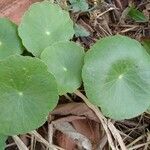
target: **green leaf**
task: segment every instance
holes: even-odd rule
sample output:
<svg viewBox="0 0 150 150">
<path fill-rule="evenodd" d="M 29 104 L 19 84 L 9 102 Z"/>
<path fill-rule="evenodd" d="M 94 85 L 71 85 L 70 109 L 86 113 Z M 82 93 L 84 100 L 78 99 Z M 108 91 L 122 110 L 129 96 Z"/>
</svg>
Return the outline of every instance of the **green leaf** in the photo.
<svg viewBox="0 0 150 150">
<path fill-rule="evenodd" d="M 84 83 L 85 90 L 88 97 L 91 102 L 97 106 L 101 107 L 103 113 L 107 116 L 114 119 L 118 120 L 131 118 L 139 115 L 147 109 L 150 104 L 150 57 L 140 43 L 134 40 L 124 36 L 116 35 L 118 36 L 113 36 L 104 38 L 97 42 L 85 56 L 85 63 L 83 69 L 82 75 Z"/>
<path fill-rule="evenodd" d="M 86 0 L 69 0 L 74 11 L 75 12 L 82 11 L 83 12 L 88 10 L 89 6 Z"/>
<path fill-rule="evenodd" d="M 150 39 L 148 37 L 146 40 L 145 38 L 142 42 L 142 43 L 144 47 L 150 55 Z"/>
<path fill-rule="evenodd" d="M 28 57 L 18 56 L 13 56 L 9 57 L 3 61 L 0 62 L 0 119 L 0 133 L 7 135 L 11 135 L 25 133 L 35 129 L 39 127 L 46 121 L 49 111 L 52 111 L 56 105 L 58 101 L 58 95 L 56 83 L 54 78 L 47 70 L 47 66 L 43 62 L 38 59 Z"/>
<path fill-rule="evenodd" d="M 129 7 L 128 16 L 130 17 L 137 22 L 147 22 L 148 20 L 148 18 L 143 14 L 144 13 L 140 11 L 133 7 Z"/>
<path fill-rule="evenodd" d="M 42 53 L 41 55 L 41 59 L 47 64 L 49 72 L 53 74 L 56 79 L 58 87 L 59 93 L 61 95 L 62 95 L 68 92 L 68 93 L 72 93 L 79 87 L 80 87 L 82 79 L 81 78 L 81 74 L 83 63 L 84 52 L 82 47 L 79 46 L 72 42 L 61 42 L 55 44 L 50 47 L 46 48 Z"/>
<path fill-rule="evenodd" d="M 0 136 L 0 150 L 4 150 L 6 145 L 6 143 L 5 143 L 7 139 L 7 136 L 1 135 Z"/>
<path fill-rule="evenodd" d="M 73 23 L 69 16 L 69 13 L 61 9 L 58 5 L 54 4 L 52 4 L 47 1 L 42 2 L 33 4 L 25 14 L 19 27 L 19 34 L 22 39 L 24 45 L 27 49 L 29 51 L 33 53 L 34 55 L 39 57 L 42 51 L 47 47 L 55 43 L 56 42 L 63 41 L 67 41 L 72 38 L 74 34 Z"/>
<path fill-rule="evenodd" d="M 21 43 L 21 41 L 17 33 L 17 26 L 13 23 L 8 20 L 9 19 L 1 18 L 0 21 L 0 59 L 3 59 L 11 55 L 17 54 L 21 54 L 22 53 L 22 49 L 23 47 Z"/>
<path fill-rule="evenodd" d="M 76 24 L 74 27 L 75 32 L 75 36 L 78 37 L 86 37 L 90 35 L 90 34 L 83 26 L 79 25 Z"/>
</svg>

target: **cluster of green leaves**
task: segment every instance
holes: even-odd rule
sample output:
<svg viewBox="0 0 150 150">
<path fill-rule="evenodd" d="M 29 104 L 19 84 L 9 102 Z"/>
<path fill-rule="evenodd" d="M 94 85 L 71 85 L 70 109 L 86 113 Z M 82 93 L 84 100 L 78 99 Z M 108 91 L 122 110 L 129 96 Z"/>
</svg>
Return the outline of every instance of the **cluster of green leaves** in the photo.
<svg viewBox="0 0 150 150">
<path fill-rule="evenodd" d="M 8 135 L 12 135 L 25 133 L 40 127 L 47 119 L 48 113 L 54 109 L 58 102 L 59 95 L 75 92 L 81 85 L 83 79 L 86 94 L 91 102 L 92 103 L 101 108 L 104 115 L 114 119 L 125 119 L 134 117 L 146 111 L 150 105 L 150 58 L 146 50 L 142 47 L 140 43 L 130 38 L 118 35 L 104 38 L 96 42 L 89 51 L 85 55 L 83 47 L 69 40 L 73 38 L 74 32 L 73 23 L 69 16 L 69 13 L 63 10 L 57 4 L 52 4 L 47 1 L 34 3 L 23 16 L 21 23 L 18 27 L 8 20 L 6 19 L 0 19 L 0 96 L 0 149 L 4 149 L 4 143 Z M 27 51 L 33 54 L 34 57 L 21 55 L 25 47 Z"/>
</svg>

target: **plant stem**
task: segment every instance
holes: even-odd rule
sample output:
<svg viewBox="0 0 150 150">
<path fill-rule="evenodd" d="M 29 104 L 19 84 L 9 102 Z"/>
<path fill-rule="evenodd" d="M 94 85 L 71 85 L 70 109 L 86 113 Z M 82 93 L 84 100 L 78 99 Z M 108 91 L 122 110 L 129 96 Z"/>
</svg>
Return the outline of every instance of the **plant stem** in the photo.
<svg viewBox="0 0 150 150">
<path fill-rule="evenodd" d="M 19 149 L 20 150 L 28 150 L 27 146 L 26 146 L 20 138 L 16 135 L 14 136 L 12 136 L 12 137 Z"/>
<path fill-rule="evenodd" d="M 64 149 L 52 144 L 48 143 L 48 141 L 47 141 L 36 131 L 32 131 L 30 134 L 34 135 L 37 139 L 39 141 L 49 148 L 51 148 L 53 150 L 64 150 Z"/>
</svg>

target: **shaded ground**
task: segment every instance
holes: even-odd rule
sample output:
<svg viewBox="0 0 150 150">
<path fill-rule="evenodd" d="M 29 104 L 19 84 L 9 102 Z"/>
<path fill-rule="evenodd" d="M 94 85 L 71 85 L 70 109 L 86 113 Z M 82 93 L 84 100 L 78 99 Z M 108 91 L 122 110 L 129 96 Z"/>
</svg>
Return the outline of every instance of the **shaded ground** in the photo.
<svg viewBox="0 0 150 150">
<path fill-rule="evenodd" d="M 60 97 L 60 102 L 57 108 L 50 114 L 48 122 L 39 129 L 38 128 L 38 132 L 41 136 L 52 144 L 52 143 L 59 146 L 66 150 L 81 150 L 85 149 L 90 150 L 90 149 L 99 150 L 99 149 L 108 150 L 110 149 L 110 145 L 108 143 L 108 139 L 102 126 L 99 120 L 93 112 L 84 104 L 80 98 L 73 94 L 71 95 Z M 149 18 L 150 16 L 150 0 L 133 0 L 135 1 L 127 0 L 89 0 L 88 2 L 90 11 L 82 12 L 76 12 L 70 11 L 70 15 L 74 22 L 83 27 L 90 35 L 86 37 L 74 37 L 74 41 L 81 43 L 85 48 L 89 48 L 97 39 L 111 35 L 118 34 L 127 35 L 141 42 L 144 39 L 150 39 L 150 22 L 138 23 L 131 18 L 127 17 L 125 11 L 129 5 L 134 4 L 136 8 L 142 12 Z M 122 121 L 116 121 L 111 120 L 117 129 L 117 131 L 121 136 L 128 150 L 146 150 L 150 149 L 150 113 L 145 113 L 140 116 L 136 118 L 128 120 Z M 29 5 L 38 0 L 0 0 L 0 16 L 8 16 L 12 20 L 19 24 L 20 18 Z M 41 137 L 35 139 L 35 135 L 33 133 L 31 134 L 21 135 L 20 137 L 28 147 L 32 150 L 43 150 L 47 149 L 47 143 L 38 142 Z M 14 142 L 10 137 L 7 141 L 8 144 L 6 150 L 17 150 L 16 144 Z M 69 3 L 65 0 L 58 0 L 59 5 L 65 9 L 68 9 Z M 117 139 L 113 138 L 114 144 L 115 142 L 117 146 Z M 117 149 L 121 149 L 119 145 Z M 84 93 L 83 89 L 80 90 Z"/>
</svg>

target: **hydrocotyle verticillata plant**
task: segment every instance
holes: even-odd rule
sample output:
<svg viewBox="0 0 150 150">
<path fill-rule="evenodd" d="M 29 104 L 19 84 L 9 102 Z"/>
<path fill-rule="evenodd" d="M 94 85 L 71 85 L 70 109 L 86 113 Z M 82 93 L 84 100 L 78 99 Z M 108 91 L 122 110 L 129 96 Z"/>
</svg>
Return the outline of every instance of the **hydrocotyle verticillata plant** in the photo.
<svg viewBox="0 0 150 150">
<path fill-rule="evenodd" d="M 27 49 L 29 51 L 34 55 L 38 57 L 39 57 L 42 51 L 47 47 L 57 42 L 62 41 L 68 41 L 72 38 L 74 34 L 73 23 L 69 16 L 69 14 L 67 11 L 63 10 L 59 6 L 55 4 L 51 4 L 50 2 L 46 1 L 33 4 L 25 14 L 22 19 L 22 21 L 20 25 L 19 26 L 19 34 L 22 40 L 24 45 Z"/>
<path fill-rule="evenodd" d="M 82 75 L 84 83 L 85 90 L 88 97 L 91 102 L 101 108 L 103 113 L 107 116 L 114 119 L 118 120 L 131 118 L 141 114 L 149 107 L 150 103 L 150 58 L 146 50 L 142 47 L 140 43 L 132 39 L 122 36 L 118 35 L 115 36 L 104 38 L 98 41 L 85 56 L 85 62 Z"/>
<path fill-rule="evenodd" d="M 80 46 L 74 43 L 75 42 L 71 42 L 67 41 L 69 42 L 61 42 L 54 44 L 43 51 L 41 55 L 41 59 L 47 64 L 49 72 L 53 74 L 57 82 L 58 90 L 60 95 L 62 95 L 68 93 L 72 93 L 76 91 L 81 85 L 82 81 L 81 76 L 82 69 L 84 57 L 84 49 Z"/>
<path fill-rule="evenodd" d="M 23 51 L 23 47 L 21 41 L 21 40 L 18 35 L 17 32 L 17 25 L 16 25 L 7 19 L 5 18 L 1 18 L 0 21 L 0 60 L 5 58 L 11 55 L 17 54 L 21 54 Z"/>
<path fill-rule="evenodd" d="M 40 60 L 36 58 L 27 57 L 16 55 L 9 57 L 3 61 L 0 62 L 0 119 L 0 133 L 7 135 L 12 135 L 24 133 L 31 131 L 40 126 L 46 121 L 49 111 L 53 110 L 57 104 L 58 100 L 58 95 L 56 83 L 54 78 L 47 70 L 47 66 Z"/>
<path fill-rule="evenodd" d="M 58 95 L 75 92 L 81 85 L 83 79 L 85 91 L 88 98 L 91 103 L 101 108 L 104 115 L 117 120 L 126 119 L 137 116 L 147 110 L 150 105 L 150 57 L 146 51 L 139 42 L 127 37 L 118 35 L 101 39 L 95 43 L 89 51 L 84 55 L 84 50 L 81 46 L 69 41 L 74 36 L 73 23 L 69 17 L 69 13 L 63 10 L 57 4 L 52 4 L 47 1 L 33 4 L 25 14 L 19 27 L 19 34 L 27 51 L 31 52 L 36 57 L 26 56 L 21 56 L 23 46 L 17 32 L 17 26 L 6 19 L 0 19 L 0 87 L 0 148 L 3 149 L 5 141 L 5 136 L 25 133 L 33 130 L 41 126 L 47 119 L 48 113 L 54 109 L 58 102 Z"/>
</svg>

